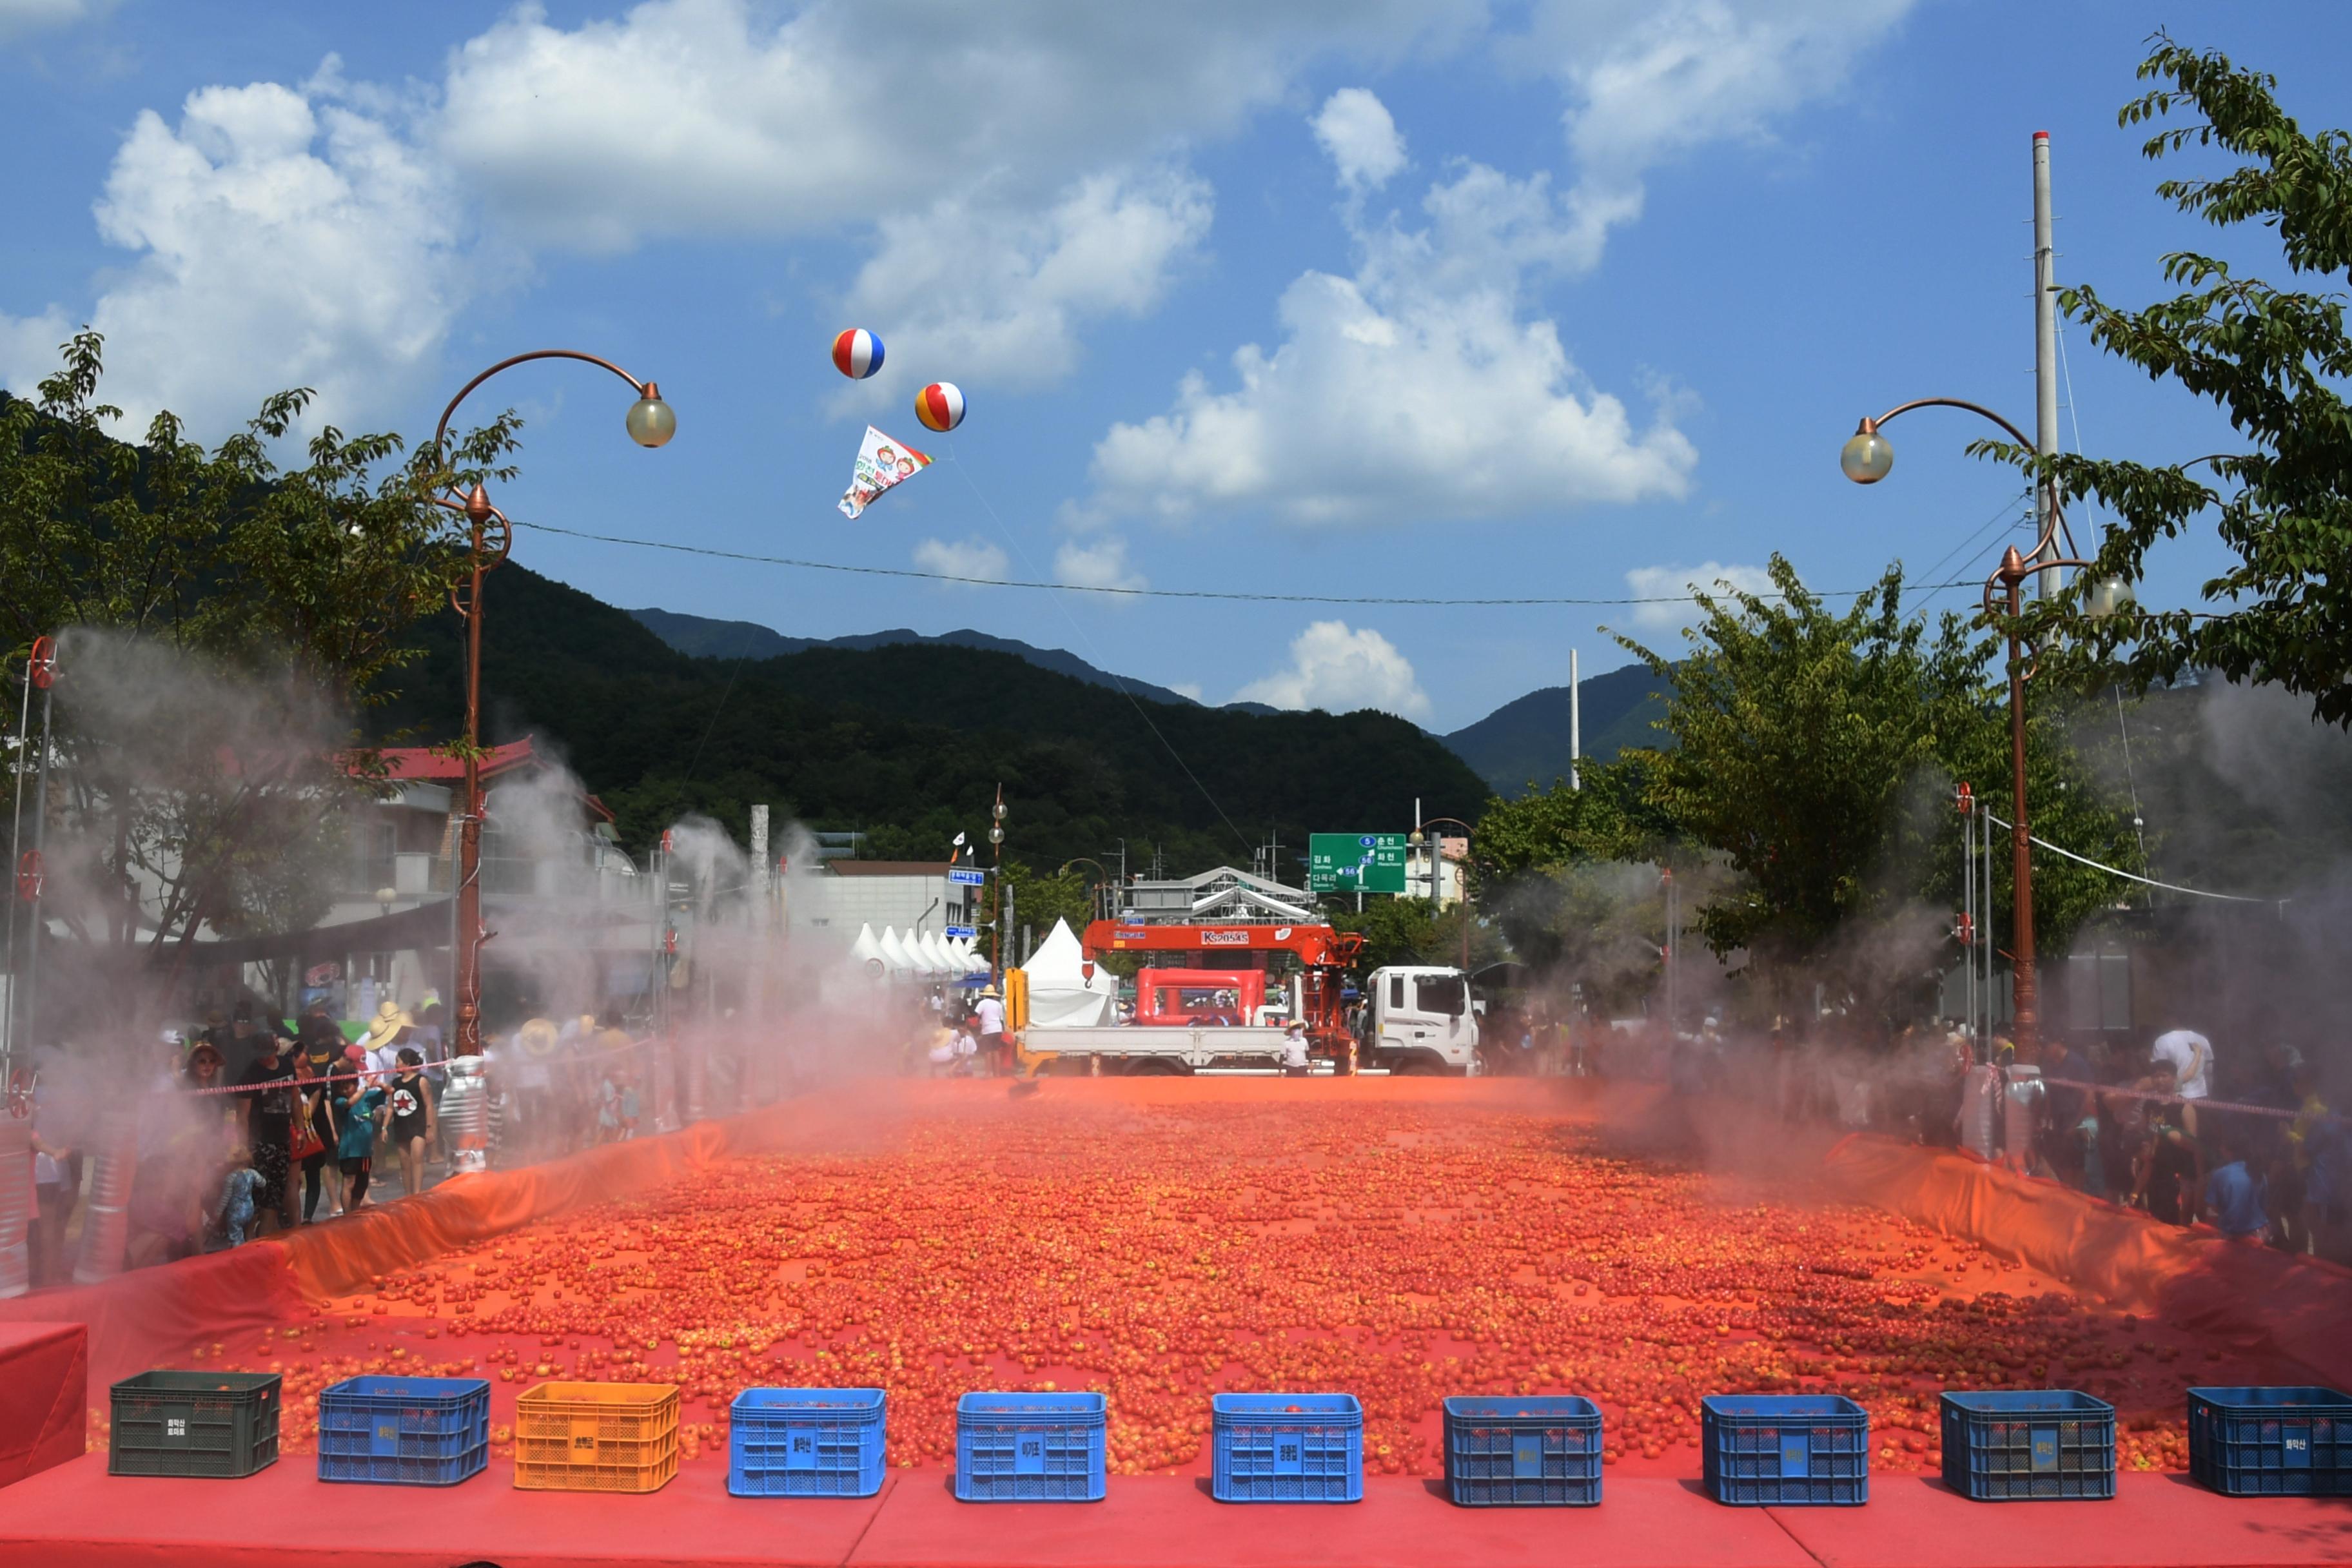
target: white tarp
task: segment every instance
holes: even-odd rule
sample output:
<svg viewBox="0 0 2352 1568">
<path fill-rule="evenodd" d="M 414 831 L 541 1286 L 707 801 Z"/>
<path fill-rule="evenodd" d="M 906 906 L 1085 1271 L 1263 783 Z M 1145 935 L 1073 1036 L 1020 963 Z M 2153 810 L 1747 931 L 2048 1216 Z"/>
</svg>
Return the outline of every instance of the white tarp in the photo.
<svg viewBox="0 0 2352 1568">
<path fill-rule="evenodd" d="M 894 979 L 909 976 L 919 970 L 919 965 L 895 931 L 895 928 L 886 926 L 879 942 L 882 955 Z"/>
<path fill-rule="evenodd" d="M 1112 1001 L 1116 982 L 1111 980 L 1112 991 L 1108 992 L 1087 978 L 1083 948 L 1065 921 L 1057 919 L 1054 928 L 1023 968 L 1028 978 L 1030 1026 L 1043 1028 L 1100 1026 L 1114 1022 Z M 1108 979 L 1108 972 L 1097 966 L 1097 980 Z"/>
<path fill-rule="evenodd" d="M 926 973 L 938 977 L 945 977 L 953 973 L 955 969 L 943 949 L 940 937 L 934 931 L 920 932 L 919 940 Z"/>
</svg>

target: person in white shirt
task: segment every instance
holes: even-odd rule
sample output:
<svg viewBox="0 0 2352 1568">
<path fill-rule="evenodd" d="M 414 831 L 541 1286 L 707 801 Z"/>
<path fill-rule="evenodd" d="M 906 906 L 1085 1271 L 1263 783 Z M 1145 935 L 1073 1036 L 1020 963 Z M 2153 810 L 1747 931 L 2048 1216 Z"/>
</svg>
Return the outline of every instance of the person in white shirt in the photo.
<svg viewBox="0 0 2352 1568">
<path fill-rule="evenodd" d="M 2182 1028 L 2160 1034 L 2150 1046 L 2150 1060 L 2169 1064 L 2174 1071 L 2175 1093 L 2182 1101 L 2208 1098 L 2210 1093 L 2210 1071 L 2214 1054 L 2209 1038 L 2193 1030 Z"/>
<path fill-rule="evenodd" d="M 976 1030 L 980 1048 L 1009 1068 L 1011 1043 L 1005 1033 L 1005 1016 L 1003 1006 L 994 985 L 982 989 L 975 1011 Z M 992 1060 L 992 1070 L 1004 1070 L 997 1068 Z"/>
<path fill-rule="evenodd" d="M 1307 1042 L 1303 1023 L 1293 1021 L 1286 1029 L 1281 1049 L 1281 1064 L 1285 1077 L 1306 1077 L 1310 1075 Z"/>
</svg>

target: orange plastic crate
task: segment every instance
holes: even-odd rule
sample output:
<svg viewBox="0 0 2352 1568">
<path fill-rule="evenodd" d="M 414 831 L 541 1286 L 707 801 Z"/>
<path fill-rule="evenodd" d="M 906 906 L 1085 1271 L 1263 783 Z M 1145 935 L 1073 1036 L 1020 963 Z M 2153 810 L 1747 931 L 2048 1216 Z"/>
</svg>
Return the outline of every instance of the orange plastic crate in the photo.
<svg viewBox="0 0 2352 1568">
<path fill-rule="evenodd" d="M 645 1494 L 659 1489 L 677 1475 L 680 1394 L 676 1385 L 558 1382 L 541 1384 L 525 1391 L 517 1401 L 514 1487 L 520 1489 Z"/>
</svg>

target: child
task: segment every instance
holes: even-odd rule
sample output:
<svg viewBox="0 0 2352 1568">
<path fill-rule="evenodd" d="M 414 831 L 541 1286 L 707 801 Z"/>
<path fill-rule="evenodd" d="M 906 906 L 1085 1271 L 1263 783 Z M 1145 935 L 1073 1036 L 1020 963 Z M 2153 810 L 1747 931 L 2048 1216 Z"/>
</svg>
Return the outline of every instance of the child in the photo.
<svg viewBox="0 0 2352 1568">
<path fill-rule="evenodd" d="M 231 1152 L 221 1194 L 220 1220 L 228 1247 L 243 1246 L 249 1229 L 254 1226 L 258 1209 L 258 1200 L 266 1186 L 262 1174 L 255 1168 L 251 1148 L 242 1143 Z"/>
<path fill-rule="evenodd" d="M 620 1134 L 620 1092 L 616 1082 L 624 1074 L 615 1067 L 605 1073 L 599 1085 L 596 1121 L 596 1142 L 601 1144 L 617 1141 Z"/>
<path fill-rule="evenodd" d="M 640 1103 L 633 1074 L 624 1072 L 621 1077 L 621 1137 L 623 1141 L 634 1140 L 637 1130 L 640 1115 Z"/>
<path fill-rule="evenodd" d="M 344 1213 L 352 1213 L 363 1205 L 372 1168 L 372 1156 L 386 1102 L 384 1091 L 361 1075 L 339 1083 L 335 1101 L 341 1123 L 338 1154 L 340 1166 L 345 1179 Z M 346 1048 L 346 1074 L 364 1075 L 367 1070 L 366 1051 L 355 1044 Z"/>
<path fill-rule="evenodd" d="M 415 1047 L 403 1047 L 397 1053 L 395 1072 L 389 1086 L 387 1108 L 391 1144 L 400 1160 L 404 1194 L 414 1195 L 425 1191 L 425 1153 L 436 1131 L 429 1084 L 422 1073 L 423 1054 Z"/>
</svg>

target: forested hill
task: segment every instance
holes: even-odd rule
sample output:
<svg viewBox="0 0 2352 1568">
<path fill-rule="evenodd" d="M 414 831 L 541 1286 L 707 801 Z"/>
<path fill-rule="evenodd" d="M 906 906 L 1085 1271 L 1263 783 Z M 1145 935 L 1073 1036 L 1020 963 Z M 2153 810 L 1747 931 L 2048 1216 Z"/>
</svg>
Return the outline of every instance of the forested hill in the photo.
<svg viewBox="0 0 2352 1568">
<path fill-rule="evenodd" d="M 1006 847 L 1036 864 L 1100 854 L 1125 837 L 1132 857 L 1162 846 L 1171 872 L 1239 861 L 1270 831 L 1303 851 L 1307 831 L 1402 830 L 1419 796 L 1426 812 L 1475 818 L 1488 792 L 1480 777 L 1438 740 L 1388 714 L 1256 713 L 1139 700 L 1000 652 L 919 643 L 856 650 L 822 647 L 768 659 L 695 659 L 677 652 L 630 614 L 510 563 L 489 577 L 483 675 L 486 741 L 534 732 L 563 752 L 584 782 L 620 815 L 623 835 L 635 847 L 688 810 L 703 810 L 740 831 L 751 803 L 763 802 L 814 826 L 867 830 L 869 856 L 935 855 L 957 831 L 978 833 L 1000 780 L 1012 810 Z M 421 660 L 396 677 L 394 700 L 372 715 L 377 736 L 440 742 L 462 726 L 463 667 L 458 621 L 444 613 L 420 628 Z"/>
</svg>

